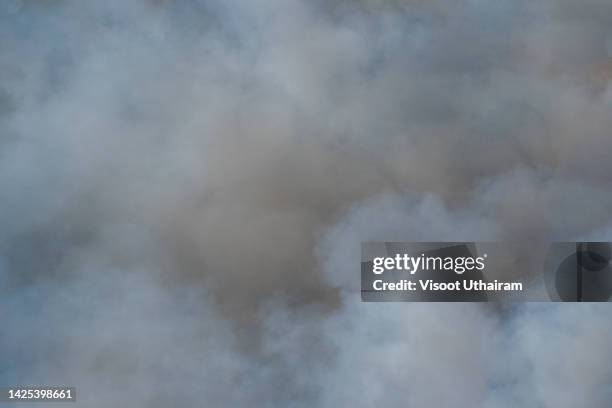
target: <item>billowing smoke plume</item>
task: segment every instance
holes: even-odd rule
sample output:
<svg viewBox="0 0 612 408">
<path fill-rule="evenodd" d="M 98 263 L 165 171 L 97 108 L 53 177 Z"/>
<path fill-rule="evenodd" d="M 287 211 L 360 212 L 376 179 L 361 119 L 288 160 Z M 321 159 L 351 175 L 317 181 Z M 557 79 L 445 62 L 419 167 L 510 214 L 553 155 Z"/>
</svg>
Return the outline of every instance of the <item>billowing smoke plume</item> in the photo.
<svg viewBox="0 0 612 408">
<path fill-rule="evenodd" d="M 357 293 L 360 240 L 448 240 L 593 239 L 612 240 L 612 138 L 612 3 L 603 0 L 567 1 L 398 0 L 128 1 L 8 1 L 0 3 L 0 385 L 75 384 L 80 405 L 89 407 L 246 406 L 285 407 L 389 406 L 394 407 L 609 407 L 612 400 L 612 322 L 607 305 L 518 305 L 502 310 L 467 304 L 361 304 Z"/>
</svg>

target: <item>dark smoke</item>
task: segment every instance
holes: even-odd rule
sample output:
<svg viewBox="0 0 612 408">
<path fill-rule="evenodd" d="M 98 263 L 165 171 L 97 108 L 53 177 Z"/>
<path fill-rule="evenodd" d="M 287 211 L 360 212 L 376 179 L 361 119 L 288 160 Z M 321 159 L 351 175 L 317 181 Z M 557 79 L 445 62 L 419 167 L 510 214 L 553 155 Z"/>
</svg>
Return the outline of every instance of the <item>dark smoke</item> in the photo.
<svg viewBox="0 0 612 408">
<path fill-rule="evenodd" d="M 357 293 L 359 246 L 361 240 L 520 240 L 526 236 L 541 240 L 612 239 L 612 137 L 612 5 L 607 1 L 360 0 L 169 1 L 7 1 L 0 6 L 0 384 L 75 384 L 80 405 L 89 407 L 246 406 L 285 407 L 389 406 L 416 407 L 609 407 L 612 400 L 612 326 L 607 305 L 517 305 L 501 312 L 477 305 L 361 304 Z"/>
</svg>

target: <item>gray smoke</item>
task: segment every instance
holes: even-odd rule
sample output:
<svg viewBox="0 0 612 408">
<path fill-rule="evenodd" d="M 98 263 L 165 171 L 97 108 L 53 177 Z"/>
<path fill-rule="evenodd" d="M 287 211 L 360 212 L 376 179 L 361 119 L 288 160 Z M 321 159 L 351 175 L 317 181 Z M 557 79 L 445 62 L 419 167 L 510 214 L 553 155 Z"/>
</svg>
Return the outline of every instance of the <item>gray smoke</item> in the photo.
<svg viewBox="0 0 612 408">
<path fill-rule="evenodd" d="M 608 1 L 349 0 L 175 1 L 8 1 L 0 3 L 0 385 L 75 384 L 80 407 L 248 406 L 285 407 L 389 406 L 414 407 L 609 407 L 612 400 L 612 326 L 607 305 L 517 305 L 501 310 L 467 304 L 361 304 L 358 294 L 359 243 L 364 240 L 573 240 L 582 238 L 612 240 L 611 140 L 612 118 L 612 7 Z"/>
</svg>

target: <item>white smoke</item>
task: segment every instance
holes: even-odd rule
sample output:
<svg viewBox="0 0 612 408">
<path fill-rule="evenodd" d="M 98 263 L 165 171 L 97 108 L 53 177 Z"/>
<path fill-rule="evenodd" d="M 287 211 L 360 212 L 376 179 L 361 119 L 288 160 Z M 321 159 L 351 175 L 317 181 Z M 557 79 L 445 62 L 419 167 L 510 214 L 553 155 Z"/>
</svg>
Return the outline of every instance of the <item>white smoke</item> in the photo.
<svg viewBox="0 0 612 408">
<path fill-rule="evenodd" d="M 360 240 L 519 240 L 523 237 L 563 240 L 585 236 L 610 241 L 611 105 L 610 5 L 605 1 L 499 1 L 246 1 L 13 1 L 0 6 L 0 384 L 75 384 L 79 405 L 91 407 L 239 406 L 298 407 L 353 405 L 468 407 L 608 407 L 612 399 L 610 357 L 612 330 L 607 305 L 519 305 L 501 310 L 470 304 L 361 304 L 357 295 Z"/>
</svg>

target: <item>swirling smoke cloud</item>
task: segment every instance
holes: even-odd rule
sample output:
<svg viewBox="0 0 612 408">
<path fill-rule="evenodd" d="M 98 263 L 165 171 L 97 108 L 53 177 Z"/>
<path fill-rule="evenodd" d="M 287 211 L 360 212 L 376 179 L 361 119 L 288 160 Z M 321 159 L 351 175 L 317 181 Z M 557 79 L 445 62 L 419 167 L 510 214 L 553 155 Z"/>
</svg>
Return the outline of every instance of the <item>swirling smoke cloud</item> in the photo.
<svg viewBox="0 0 612 408">
<path fill-rule="evenodd" d="M 604 304 L 486 306 L 471 304 L 361 304 L 358 293 L 359 243 L 366 240 L 575 240 L 581 238 L 612 240 L 612 137 L 612 3 L 602 0 L 568 1 L 397 0 L 125 1 L 7 1 L 0 5 L 0 384 L 74 384 L 79 405 L 90 407 L 338 407 L 609 407 L 612 400 L 612 310 Z"/>
</svg>

